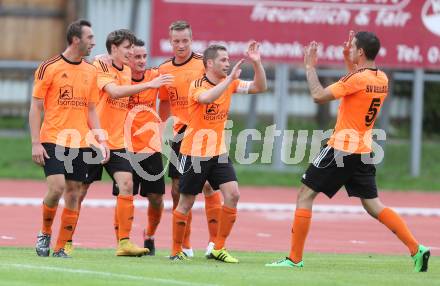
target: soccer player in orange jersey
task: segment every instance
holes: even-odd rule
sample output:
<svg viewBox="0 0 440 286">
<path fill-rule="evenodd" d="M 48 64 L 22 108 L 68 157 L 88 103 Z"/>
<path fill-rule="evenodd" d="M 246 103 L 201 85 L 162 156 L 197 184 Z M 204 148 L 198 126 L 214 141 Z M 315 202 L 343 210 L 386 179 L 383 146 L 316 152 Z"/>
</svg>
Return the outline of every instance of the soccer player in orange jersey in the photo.
<svg viewBox="0 0 440 286">
<path fill-rule="evenodd" d="M 174 120 L 174 132 L 175 136 L 171 143 L 172 150 L 169 161 L 170 161 L 168 175 L 172 181 L 172 186 L 171 190 L 173 201 L 173 209 L 175 209 L 179 200 L 179 179 L 181 175 L 177 169 L 178 164 L 177 159 L 179 152 L 183 135 L 190 117 L 188 110 L 188 92 L 191 82 L 203 76 L 204 70 L 203 59 L 201 55 L 197 54 L 192 51 L 192 31 L 190 25 L 184 21 L 176 21 L 171 24 L 169 28 L 170 42 L 175 56 L 159 66 L 159 73 L 164 74 L 170 73 L 174 75 L 175 79 L 173 85 L 168 85 L 160 89 L 160 102 L 159 111 L 162 119 L 164 120 L 168 117 L 170 110 Z M 220 192 L 214 192 L 210 186 L 206 184 L 203 191 L 205 198 L 205 211 L 208 223 L 209 241 L 205 256 L 209 257 L 213 245 L 213 241 L 217 234 L 218 221 L 222 205 Z M 191 246 L 190 239 L 192 215 L 190 211 L 187 223 L 187 228 L 183 243 L 183 251 L 187 256 L 192 257 L 193 253 Z"/>
<path fill-rule="evenodd" d="M 164 173 L 161 152 L 161 141 L 159 127 L 161 122 L 156 110 L 156 106 L 158 89 L 149 89 L 130 97 L 129 102 L 129 111 L 126 122 L 126 129 L 124 133 L 126 146 L 131 156 L 131 161 L 133 169 L 133 193 L 136 194 L 139 192 L 141 196 L 148 198 L 147 222 L 144 231 L 144 247 L 150 250 L 148 255 L 155 256 L 155 249 L 154 236 L 161 219 L 164 204 L 163 201 L 163 196 L 165 192 Z M 129 64 L 132 71 L 132 84 L 138 84 L 152 81 L 157 79 L 159 75 L 157 68 L 152 68 L 146 69 L 147 57 L 147 53 L 144 42 L 140 39 L 136 39 L 132 56 L 130 58 Z"/>
<path fill-rule="evenodd" d="M 88 56 L 95 45 L 94 36 L 90 22 L 83 20 L 78 20 L 68 25 L 67 36 L 68 47 L 62 54 L 42 63 L 36 71 L 33 93 L 29 115 L 29 123 L 32 142 L 32 159 L 38 165 L 43 166 L 47 181 L 48 189 L 42 205 L 43 225 L 37 239 L 36 250 L 38 256 L 49 256 L 53 221 L 55 216 L 60 198 L 64 195 L 65 205 L 61 217 L 60 229 L 53 256 L 66 258 L 70 257 L 64 251 L 64 247 L 67 241 L 76 225 L 78 216 L 78 202 L 81 184 L 86 180 L 87 172 L 87 165 L 83 155 L 90 151 L 89 146 L 93 142 L 92 135 L 89 142 L 88 135 L 91 129 L 101 129 L 94 105 L 98 102 L 97 75 L 96 68 L 82 58 Z M 108 154 L 105 141 L 101 137 L 99 147 L 102 152 L 103 161 L 107 160 Z M 44 118 L 41 126 L 41 114 L 44 110 Z"/>
<path fill-rule="evenodd" d="M 91 183 L 100 180 L 104 168 L 117 184 L 119 188 L 114 218 L 118 245 L 116 252 L 116 256 L 140 256 L 149 252 L 147 248 L 141 248 L 132 243 L 129 239 L 134 216 L 133 193 L 132 170 L 124 141 L 124 125 L 129 107 L 129 96 L 134 95 L 148 89 L 155 89 L 164 84 L 171 84 L 173 77 L 169 75 L 161 75 L 154 81 L 131 85 L 131 71 L 128 65 L 130 57 L 133 51 L 133 44 L 135 40 L 134 34 L 124 28 L 112 32 L 107 36 L 106 47 L 113 64 L 109 65 L 97 59 L 94 64 L 98 71 L 97 81 L 100 94 L 97 110 L 102 128 L 108 133 L 108 144 L 110 151 L 110 159 L 105 165 L 89 165 L 87 179 L 83 184 L 81 201 L 83 200 Z"/>
<path fill-rule="evenodd" d="M 238 263 L 238 260 L 228 253 L 225 248 L 225 242 L 231 231 L 237 216 L 237 204 L 240 196 L 235 172 L 226 149 L 224 134 L 224 128 L 228 115 L 232 94 L 237 93 L 259 93 L 265 91 L 267 87 L 265 72 L 260 58 L 259 45 L 255 42 L 251 42 L 247 52 L 247 56 L 253 66 L 255 72 L 254 81 L 243 81 L 239 79 L 241 71 L 240 66 L 244 60 L 239 61 L 234 67 L 229 75 L 227 73 L 230 67 L 228 54 L 226 48 L 220 45 L 212 45 L 204 51 L 203 61 L 206 69 L 206 74 L 191 84 L 188 97 L 189 105 L 188 109 L 191 114 L 180 151 L 179 170 L 182 174 L 179 184 L 180 199 L 177 207 L 173 213 L 173 247 L 170 259 L 175 260 L 185 260 L 186 258 L 182 250 L 183 237 L 189 213 L 194 203 L 197 194 L 201 193 L 206 180 L 215 189 L 220 189 L 225 203 L 222 208 L 218 225 L 217 235 L 214 240 L 215 247 L 211 252 L 211 257 L 227 263 Z"/>
<path fill-rule="evenodd" d="M 401 217 L 391 209 L 385 206 L 378 197 L 375 176 L 376 170 L 371 158 L 372 146 L 372 131 L 375 120 L 387 95 L 388 85 L 388 79 L 384 72 L 377 69 L 375 59 L 380 49 L 380 42 L 376 35 L 370 32 L 358 32 L 353 38 L 349 39 L 345 54 L 350 56 L 346 60 L 347 66 L 354 71 L 325 89 L 319 82 L 315 67 L 317 63 L 317 42 L 312 42 L 305 50 L 304 60 L 307 79 L 312 98 L 317 103 L 323 103 L 338 99 L 341 99 L 334 133 L 302 177 L 302 186 L 298 194 L 296 208 L 292 230 L 290 255 L 283 260 L 265 265 L 272 267 L 303 267 L 303 251 L 311 220 L 313 202 L 319 193 L 323 193 L 331 199 L 344 185 L 348 195 L 360 198 L 363 207 L 369 214 L 387 227 L 407 246 L 414 261 L 414 271 L 419 272 L 427 271 L 430 250 L 417 242 Z"/>
</svg>

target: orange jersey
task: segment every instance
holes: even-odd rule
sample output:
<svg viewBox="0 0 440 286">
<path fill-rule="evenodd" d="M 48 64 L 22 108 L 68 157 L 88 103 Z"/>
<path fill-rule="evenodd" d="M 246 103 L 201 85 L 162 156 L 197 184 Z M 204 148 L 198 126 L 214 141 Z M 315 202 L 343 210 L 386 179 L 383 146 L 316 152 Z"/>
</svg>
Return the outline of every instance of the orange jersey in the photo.
<svg viewBox="0 0 440 286">
<path fill-rule="evenodd" d="M 191 114 L 181 147 L 180 152 L 185 155 L 201 157 L 211 157 L 223 154 L 227 152 L 224 140 L 224 129 L 228 116 L 231 99 L 233 93 L 247 93 L 249 86 L 249 82 L 238 80 L 234 80 L 220 97 L 211 103 L 205 104 L 198 102 L 199 95 L 215 86 L 205 76 L 197 80 L 192 83 L 189 92 L 189 113 Z"/>
<path fill-rule="evenodd" d="M 124 125 L 127 113 L 128 113 L 129 97 L 125 97 L 117 99 L 112 99 L 104 90 L 105 86 L 110 83 L 114 83 L 118 85 L 131 85 L 131 71 L 128 66 L 124 65 L 121 70 L 114 65 L 110 66 L 99 60 L 95 60 L 94 64 L 97 68 L 98 73 L 97 78 L 97 83 L 99 90 L 99 94 L 100 98 L 97 106 L 97 110 L 101 126 L 108 134 L 108 147 L 113 150 L 125 148 L 124 141 Z"/>
<path fill-rule="evenodd" d="M 177 133 L 183 126 L 187 124 L 189 120 L 188 105 L 188 93 L 191 83 L 203 76 L 204 73 L 203 56 L 193 53 L 189 59 L 184 63 L 180 64 L 176 64 L 173 57 L 159 66 L 159 74 L 171 74 L 175 76 L 174 81 L 172 85 L 168 85 L 159 89 L 159 96 L 160 100 L 168 100 L 170 103 L 170 110 L 172 115 L 178 118 L 178 122 L 174 121 L 174 131 Z"/>
<path fill-rule="evenodd" d="M 42 63 L 36 71 L 33 92 L 33 97 L 44 100 L 44 118 L 40 133 L 40 141 L 43 143 L 54 143 L 62 146 L 76 148 L 88 147 L 86 140 L 86 136 L 89 131 L 88 120 L 88 104 L 98 102 L 97 73 L 96 68 L 84 60 L 75 63 L 68 61 L 64 56 L 59 55 Z M 77 137 L 72 133 L 76 133 Z"/>
<path fill-rule="evenodd" d="M 161 152 L 161 142 L 159 129 L 160 119 L 156 111 L 156 105 L 158 89 L 148 89 L 130 97 L 129 104 L 129 108 L 130 110 L 127 117 L 127 122 L 131 124 L 131 128 L 125 132 L 126 136 L 125 142 L 128 150 L 133 152 L 150 153 Z M 132 84 L 138 84 L 142 82 L 148 82 L 156 78 L 159 74 L 157 69 L 149 69 L 145 71 L 143 79 L 138 81 L 132 79 Z"/>
<path fill-rule="evenodd" d="M 337 98 L 341 98 L 335 129 L 328 143 L 331 146 L 335 149 L 345 151 L 351 153 L 368 153 L 372 151 L 371 145 L 372 141 L 371 131 L 381 107 L 387 95 L 388 89 L 388 79 L 385 73 L 376 69 L 361 69 L 344 77 L 339 81 L 330 86 L 332 94 Z"/>
</svg>

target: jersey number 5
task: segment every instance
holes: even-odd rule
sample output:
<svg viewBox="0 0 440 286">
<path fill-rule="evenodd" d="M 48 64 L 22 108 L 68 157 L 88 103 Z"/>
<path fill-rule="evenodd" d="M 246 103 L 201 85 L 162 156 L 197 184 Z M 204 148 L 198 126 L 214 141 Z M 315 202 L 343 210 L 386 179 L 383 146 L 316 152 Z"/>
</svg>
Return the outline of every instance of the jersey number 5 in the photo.
<svg viewBox="0 0 440 286">
<path fill-rule="evenodd" d="M 378 113 L 378 108 L 380 107 L 381 103 L 381 102 L 380 98 L 373 98 L 370 105 L 369 109 L 366 116 L 365 117 L 365 122 L 366 126 L 370 126 L 375 120 L 376 117 Z"/>
</svg>

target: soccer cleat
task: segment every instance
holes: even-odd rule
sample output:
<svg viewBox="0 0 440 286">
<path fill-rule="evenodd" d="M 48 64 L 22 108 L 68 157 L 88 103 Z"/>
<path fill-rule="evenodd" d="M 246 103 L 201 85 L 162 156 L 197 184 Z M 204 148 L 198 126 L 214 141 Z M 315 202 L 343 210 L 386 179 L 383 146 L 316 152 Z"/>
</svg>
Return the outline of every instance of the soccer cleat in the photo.
<svg viewBox="0 0 440 286">
<path fill-rule="evenodd" d="M 128 239 L 123 239 L 119 241 L 118 246 L 116 252 L 116 256 L 136 256 L 138 257 L 149 254 L 149 249 L 145 248 L 141 248 L 136 245 L 133 243 Z"/>
<path fill-rule="evenodd" d="M 214 242 L 209 242 L 207 247 L 206 249 L 205 256 L 208 260 L 209 259 L 213 258 L 211 254 L 212 250 L 213 250 L 215 245 Z"/>
<path fill-rule="evenodd" d="M 64 251 L 67 255 L 72 256 L 73 250 L 74 252 L 73 242 L 71 241 L 67 241 L 64 247 Z"/>
<path fill-rule="evenodd" d="M 265 264 L 265 266 L 270 267 L 288 267 L 293 268 L 297 267 L 300 268 L 304 267 L 304 265 L 303 261 L 297 262 L 299 263 L 294 263 L 290 258 L 286 257 L 287 258 L 271 263 Z"/>
<path fill-rule="evenodd" d="M 60 250 L 54 252 L 52 255 L 53 257 L 64 258 L 70 258 L 72 257 L 68 255 L 62 247 L 61 249 L 58 249 Z"/>
<path fill-rule="evenodd" d="M 154 239 L 145 239 L 144 242 L 144 248 L 149 249 L 149 253 L 147 255 L 151 256 L 155 256 L 155 244 Z"/>
<path fill-rule="evenodd" d="M 50 245 L 51 237 L 49 234 L 45 234 L 40 231 L 37 237 L 36 248 L 36 252 L 38 256 L 47 257 L 49 256 L 50 252 Z"/>
<path fill-rule="evenodd" d="M 169 256 L 169 259 L 173 261 L 182 261 L 189 260 L 189 259 L 186 255 L 185 253 L 181 252 L 177 253 L 177 254 L 173 256 Z"/>
<path fill-rule="evenodd" d="M 194 253 L 192 248 L 183 248 L 182 250 L 183 252 L 186 256 L 187 257 L 191 258 L 194 257 Z"/>
<path fill-rule="evenodd" d="M 212 257 L 217 260 L 227 263 L 238 263 L 239 261 L 230 254 L 227 252 L 225 248 L 223 248 L 219 250 L 212 249 L 211 254 Z"/>
<path fill-rule="evenodd" d="M 413 256 L 412 257 L 412 258 L 414 262 L 414 271 L 417 272 L 426 272 L 428 269 L 428 261 L 430 257 L 430 249 L 422 245 L 419 245 L 417 253 Z"/>
</svg>

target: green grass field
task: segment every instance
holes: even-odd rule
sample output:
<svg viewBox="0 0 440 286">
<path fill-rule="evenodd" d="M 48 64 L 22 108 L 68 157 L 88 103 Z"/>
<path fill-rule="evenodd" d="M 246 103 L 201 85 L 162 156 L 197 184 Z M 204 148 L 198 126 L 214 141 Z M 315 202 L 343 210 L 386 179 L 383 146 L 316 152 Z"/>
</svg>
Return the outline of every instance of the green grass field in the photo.
<svg viewBox="0 0 440 286">
<path fill-rule="evenodd" d="M 190 286 L 207 285 L 355 285 L 385 285 L 389 286 L 416 285 L 439 285 L 440 277 L 440 261 L 431 257 L 428 273 L 412 273 L 411 259 L 406 256 L 390 256 L 367 254 L 347 255 L 337 254 L 305 254 L 305 267 L 301 269 L 278 269 L 266 268 L 264 264 L 282 257 L 281 253 L 232 252 L 240 259 L 240 263 L 236 265 L 230 265 L 200 257 L 186 262 L 173 262 L 164 257 L 169 253 L 160 250 L 156 257 L 129 258 L 115 257 L 113 250 L 101 250 L 79 249 L 75 250 L 73 259 L 40 258 L 36 256 L 33 249 L 27 248 L 0 248 L 0 285 L 103 285 L 186 285 Z"/>
<path fill-rule="evenodd" d="M 398 143 L 390 144 L 386 146 L 384 163 L 378 167 L 377 176 L 379 189 L 398 190 L 412 190 L 435 191 L 440 190 L 440 163 L 440 154 L 437 142 L 425 142 L 423 146 L 422 171 L 420 178 L 413 178 L 409 176 L 409 153 L 410 147 L 408 143 Z M 2 156 L 0 156 L 0 178 L 25 179 L 35 179 L 40 180 L 44 178 L 43 170 L 31 162 L 31 152 L 30 139 L 27 137 L 10 138 L 0 137 L 0 150 L 2 150 Z M 236 170 L 240 185 L 267 186 L 300 186 L 300 177 L 307 166 L 307 162 L 305 161 L 297 165 L 287 168 L 285 172 L 276 172 L 271 170 L 269 165 L 266 164 L 263 169 L 259 169 L 263 164 L 243 165 L 235 164 Z"/>
</svg>

